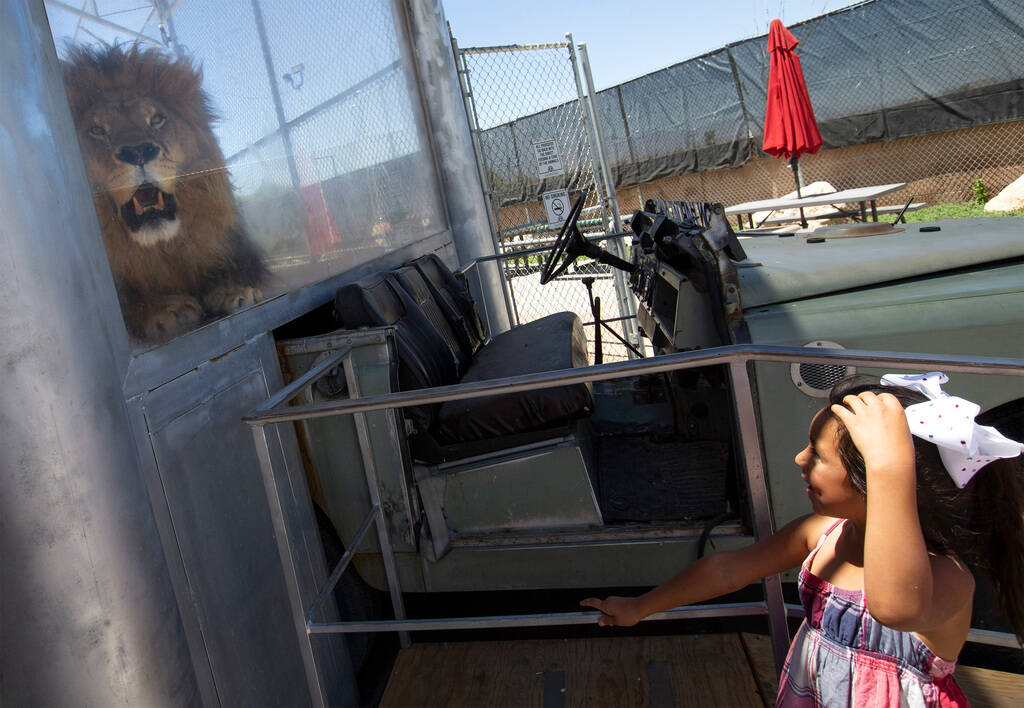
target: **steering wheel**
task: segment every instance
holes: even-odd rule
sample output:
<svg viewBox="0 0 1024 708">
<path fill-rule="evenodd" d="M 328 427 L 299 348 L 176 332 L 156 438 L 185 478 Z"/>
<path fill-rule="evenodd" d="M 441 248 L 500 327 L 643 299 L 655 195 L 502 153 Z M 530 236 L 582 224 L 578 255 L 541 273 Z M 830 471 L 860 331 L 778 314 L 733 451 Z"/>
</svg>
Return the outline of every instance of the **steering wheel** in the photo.
<svg viewBox="0 0 1024 708">
<path fill-rule="evenodd" d="M 562 274 L 575 259 L 582 253 L 578 248 L 583 242 L 583 238 L 576 225 L 582 210 L 588 191 L 584 189 L 573 205 L 549 254 L 541 273 L 540 282 L 542 286 Z"/>
</svg>

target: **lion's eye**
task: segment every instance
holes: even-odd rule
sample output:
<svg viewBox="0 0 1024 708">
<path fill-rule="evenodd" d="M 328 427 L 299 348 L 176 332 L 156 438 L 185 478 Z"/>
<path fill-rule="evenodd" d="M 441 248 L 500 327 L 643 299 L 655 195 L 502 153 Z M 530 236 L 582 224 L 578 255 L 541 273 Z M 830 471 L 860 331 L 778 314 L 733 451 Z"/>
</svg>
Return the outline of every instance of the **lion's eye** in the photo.
<svg viewBox="0 0 1024 708">
<path fill-rule="evenodd" d="M 152 127 L 157 129 L 164 125 L 166 121 L 166 117 L 162 114 L 156 113 L 150 118 L 149 122 Z"/>
<path fill-rule="evenodd" d="M 88 130 L 89 134 L 98 137 L 103 137 L 107 135 L 107 130 L 103 127 L 98 125 L 94 125 Z"/>
</svg>

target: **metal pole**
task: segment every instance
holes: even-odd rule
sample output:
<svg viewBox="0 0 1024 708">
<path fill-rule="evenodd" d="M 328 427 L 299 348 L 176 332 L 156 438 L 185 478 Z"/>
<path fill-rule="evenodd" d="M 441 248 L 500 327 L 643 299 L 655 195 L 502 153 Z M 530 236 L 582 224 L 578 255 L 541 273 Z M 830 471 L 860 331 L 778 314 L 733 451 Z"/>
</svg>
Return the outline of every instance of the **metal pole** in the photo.
<svg viewBox="0 0 1024 708">
<path fill-rule="evenodd" d="M 749 369 L 751 361 L 731 361 L 729 367 L 738 426 L 738 435 L 742 446 L 754 528 L 755 541 L 765 540 L 775 532 L 774 523 L 761 450 L 760 434 Z M 763 579 L 776 669 L 781 672 L 789 649 L 790 638 L 780 575 L 773 575 Z"/>
<path fill-rule="evenodd" d="M 600 166 L 606 201 L 612 216 L 614 234 L 623 231 L 618 202 L 604 148 L 604 138 L 597 110 L 596 94 L 585 42 L 578 45 L 580 60 L 586 84 L 591 129 Z M 626 278 L 626 274 L 618 270 L 613 270 L 613 277 L 620 314 L 635 318 L 624 321 L 623 326 L 627 337 L 635 347 L 640 343 L 635 319 L 637 315 L 636 304 Z M 615 239 L 610 245 L 614 254 L 625 261 L 627 256 L 623 242 Z M 634 351 L 626 351 L 630 359 L 635 356 Z"/>
<path fill-rule="evenodd" d="M 161 501 L 148 486 L 121 386 L 130 362 L 130 347 L 103 242 L 43 4 L 34 0 L 0 1 L 0 115 L 0 342 L 3 394 L 0 398 L 0 663 L 0 705 L 191 705 L 219 700 L 213 685 L 197 678 L 196 667 L 207 659 L 192 655 L 172 583 L 168 557 L 177 549 L 162 545 L 155 508 Z M 59 195 L 59 208 L 46 207 Z"/>
<path fill-rule="evenodd" d="M 585 43 L 578 43 L 577 48 L 585 82 L 588 111 L 597 159 L 600 169 L 600 176 L 604 190 L 604 200 L 613 220 L 614 232 L 618 232 L 622 230 L 617 198 L 610 175 L 610 170 L 605 155 L 603 134 L 598 116 L 595 97 L 596 93 Z"/>
<path fill-rule="evenodd" d="M 603 201 L 603 181 L 600 176 L 601 172 L 601 166 L 598 159 L 596 147 L 597 139 L 594 133 L 592 124 L 588 119 L 589 112 L 575 44 L 574 44 L 571 33 L 566 33 L 570 60 L 572 65 L 573 75 L 577 90 L 577 100 L 587 134 L 588 141 L 593 148 L 590 155 L 592 173 L 595 187 L 601 201 Z"/>
<path fill-rule="evenodd" d="M 264 20 L 259 0 L 251 0 L 254 17 L 254 22 L 258 36 L 276 116 L 279 126 L 282 142 L 284 146 L 287 165 L 294 189 L 298 194 L 301 184 L 294 156 L 294 150 L 291 140 L 290 131 L 284 111 L 278 86 L 278 79 L 272 58 Z"/>
<path fill-rule="evenodd" d="M 307 624 L 314 622 L 314 618 L 324 600 L 335 587 L 348 566 L 357 549 L 374 521 L 381 512 L 380 505 L 373 505 L 371 509 L 335 567 L 330 576 L 305 614 Z"/>
<path fill-rule="evenodd" d="M 256 425 L 252 430 L 270 513 L 274 528 L 274 535 L 282 561 L 283 573 L 291 607 L 291 612 L 297 635 L 299 648 L 312 701 L 315 706 L 327 706 L 328 702 L 323 680 L 317 665 L 309 633 L 307 633 L 303 601 L 296 572 L 296 560 L 293 556 L 290 537 L 272 463 L 265 425 Z"/>
<path fill-rule="evenodd" d="M 180 58 L 184 58 L 184 53 L 178 40 L 173 18 L 174 7 L 168 7 L 166 0 L 154 0 L 154 8 L 157 12 L 162 38 L 175 53 Z"/>
<path fill-rule="evenodd" d="M 887 363 L 918 370 L 943 369 L 956 372 L 1024 376 L 1024 359 L 953 356 L 848 350 L 814 350 L 813 354 L 805 348 L 762 345 L 733 345 L 712 350 L 695 351 L 567 371 L 553 372 L 435 388 L 429 391 L 400 392 L 335 403 L 319 403 L 312 407 L 292 407 L 285 411 L 274 411 L 272 403 L 290 399 L 295 389 L 287 387 L 264 402 L 244 419 L 251 424 L 292 421 L 467 398 L 565 384 L 569 382 L 604 380 L 718 364 L 729 364 L 741 446 L 743 450 L 756 539 L 763 539 L 775 531 L 761 450 L 760 434 L 749 368 L 754 361 L 821 363 L 872 366 Z M 554 613 L 535 615 L 407 620 L 404 616 L 394 621 L 323 623 L 307 622 L 307 632 L 315 634 L 570 625 L 592 623 L 596 613 Z M 784 604 L 779 575 L 765 579 L 765 602 L 683 606 L 647 617 L 651 620 L 768 614 L 775 660 L 780 671 L 789 646 L 787 617 L 802 617 L 801 607 Z M 1016 646 L 1016 638 L 1010 634 L 971 629 L 968 641 L 1004 646 Z M 376 517 L 381 540 L 388 539 L 377 505 L 363 524 Z M 360 445 L 365 459 L 369 454 L 362 436 L 365 430 L 360 431 Z M 384 554 L 386 568 L 394 560 L 389 551 Z M 393 596 L 398 585 L 391 583 L 392 571 L 387 571 Z"/>
<path fill-rule="evenodd" d="M 118 33 L 131 37 L 137 41 L 158 47 L 163 48 L 164 45 L 160 41 L 118 24 L 109 21 L 98 15 L 85 12 L 81 7 L 74 7 L 58 0 L 45 0 L 44 4 L 54 7 L 83 19 L 86 19 L 101 26 L 114 30 Z"/>
<path fill-rule="evenodd" d="M 387 621 L 346 622 L 336 623 L 312 623 L 309 632 L 317 634 L 394 631 L 398 629 L 417 631 L 513 628 L 548 626 L 593 625 L 600 613 L 593 611 L 453 618 L 414 619 L 397 622 Z M 644 622 L 686 619 L 701 619 L 723 617 L 762 616 L 767 612 L 763 602 L 746 602 L 683 606 L 656 613 L 644 618 Z"/>
<path fill-rule="evenodd" d="M 428 130 L 447 210 L 452 236 L 460 267 L 467 265 L 479 257 L 496 253 L 496 234 L 491 221 L 469 128 L 467 113 L 452 41 L 440 0 L 393 0 L 403 6 L 414 68 L 417 74 Z M 510 317 L 503 278 L 498 264 L 491 263 L 478 268 L 480 288 L 490 335 L 494 336 L 510 327 Z"/>
<path fill-rule="evenodd" d="M 501 270 L 506 287 L 506 301 L 510 303 L 513 320 L 513 324 L 517 325 L 522 323 L 518 308 L 518 304 L 515 291 L 509 279 L 506 259 L 501 261 Z M 519 175 L 523 174 L 515 131 L 515 121 L 513 120 L 508 125 L 516 160 L 516 165 Z M 529 211 L 529 201 L 524 189 L 523 196 L 526 209 L 526 221 L 530 222 Z M 490 191 L 490 197 L 494 206 L 494 214 L 499 214 L 500 204 L 494 202 L 494 194 Z M 482 164 L 486 162 L 481 141 L 481 148 L 478 154 Z M 504 255 L 505 251 L 500 244 L 496 254 Z M 506 233 L 507 238 L 510 242 L 514 236 Z M 513 259 L 512 264 L 515 270 L 517 261 Z M 465 79 L 469 81 L 468 66 Z M 521 233 L 518 238 L 523 239 Z M 525 260 L 524 266 L 529 263 Z M 465 63 L 465 57 L 462 58 Z"/>
<path fill-rule="evenodd" d="M 376 528 L 394 613 L 396 620 L 405 620 L 406 616 L 399 579 L 388 527 L 388 521 L 382 513 L 376 514 Z M 373 506 L 381 507 L 382 504 L 373 455 L 373 450 L 364 413 L 358 413 L 353 416 L 356 427 L 361 456 L 370 500 Z M 356 375 L 354 360 L 349 355 L 344 362 L 346 380 L 350 398 L 357 400 L 360 396 L 358 379 Z M 401 648 L 408 648 L 411 644 L 411 640 L 407 631 L 400 631 L 399 635 Z"/>
<path fill-rule="evenodd" d="M 329 400 L 312 404 L 292 406 L 286 411 L 273 411 L 264 402 L 242 419 L 248 423 L 304 420 L 358 412 L 423 405 L 537 389 L 567 386 L 590 381 L 601 381 L 687 369 L 703 366 L 752 361 L 836 365 L 872 368 L 896 366 L 918 371 L 942 370 L 946 372 L 1007 375 L 1024 377 L 1024 358 L 974 357 L 841 349 L 834 350 L 770 345 L 737 344 L 726 346 L 661 355 L 640 360 L 622 361 L 595 366 L 521 375 L 489 380 L 367 396 L 357 400 Z"/>
</svg>

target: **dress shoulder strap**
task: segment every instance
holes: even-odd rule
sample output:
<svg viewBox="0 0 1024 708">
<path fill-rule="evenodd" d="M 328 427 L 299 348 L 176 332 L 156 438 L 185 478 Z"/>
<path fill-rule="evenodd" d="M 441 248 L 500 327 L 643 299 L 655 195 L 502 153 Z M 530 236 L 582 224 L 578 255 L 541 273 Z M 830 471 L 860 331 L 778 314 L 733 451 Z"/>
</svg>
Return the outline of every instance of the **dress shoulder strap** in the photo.
<svg viewBox="0 0 1024 708">
<path fill-rule="evenodd" d="M 810 552 L 803 562 L 803 566 L 810 568 L 809 567 L 813 559 L 824 543 L 827 538 L 836 528 L 841 526 L 845 523 L 846 519 L 837 519 L 820 537 L 815 547 Z"/>
</svg>

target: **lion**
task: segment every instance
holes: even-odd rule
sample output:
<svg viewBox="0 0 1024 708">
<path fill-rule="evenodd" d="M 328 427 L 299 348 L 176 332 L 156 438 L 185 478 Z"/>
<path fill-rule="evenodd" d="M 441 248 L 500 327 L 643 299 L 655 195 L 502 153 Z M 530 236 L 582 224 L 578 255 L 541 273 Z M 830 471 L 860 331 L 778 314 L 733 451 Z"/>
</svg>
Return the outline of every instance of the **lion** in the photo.
<svg viewBox="0 0 1024 708">
<path fill-rule="evenodd" d="M 63 64 L 64 82 L 109 260 L 129 334 L 142 342 L 160 344 L 205 322 L 263 299 L 260 286 L 269 275 L 260 255 L 242 227 L 224 158 L 212 130 L 213 114 L 209 98 L 201 87 L 202 73 L 188 59 L 172 59 L 159 50 L 108 46 L 71 48 Z"/>
</svg>

